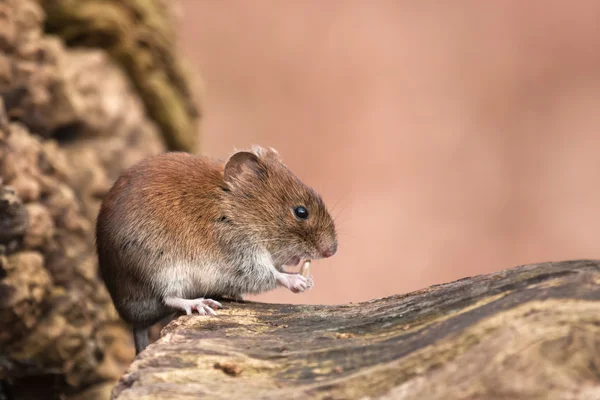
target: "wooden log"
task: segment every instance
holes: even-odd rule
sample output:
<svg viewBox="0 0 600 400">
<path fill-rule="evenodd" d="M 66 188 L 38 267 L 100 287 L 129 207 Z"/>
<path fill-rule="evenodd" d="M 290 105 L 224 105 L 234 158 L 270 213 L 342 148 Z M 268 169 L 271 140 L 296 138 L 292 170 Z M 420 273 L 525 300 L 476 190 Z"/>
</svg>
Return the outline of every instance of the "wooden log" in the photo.
<svg viewBox="0 0 600 400">
<path fill-rule="evenodd" d="M 121 400 L 136 399 L 332 399 L 600 399 L 600 264 L 596 261 L 577 260 L 523 266 L 487 275 L 467 278 L 408 294 L 341 306 L 241 303 L 227 303 L 217 317 L 181 316 L 163 330 L 161 338 L 141 353 L 113 391 L 113 398 Z"/>
</svg>

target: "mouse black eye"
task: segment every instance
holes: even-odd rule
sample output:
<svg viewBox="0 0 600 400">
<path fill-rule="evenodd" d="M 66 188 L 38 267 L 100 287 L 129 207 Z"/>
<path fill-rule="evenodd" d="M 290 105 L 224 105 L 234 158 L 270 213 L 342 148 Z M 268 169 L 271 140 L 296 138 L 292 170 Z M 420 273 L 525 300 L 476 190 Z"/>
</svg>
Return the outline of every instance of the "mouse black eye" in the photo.
<svg viewBox="0 0 600 400">
<path fill-rule="evenodd" d="M 308 210 L 303 206 L 298 206 L 293 209 L 295 217 L 301 220 L 305 220 L 308 219 L 309 215 Z"/>
</svg>

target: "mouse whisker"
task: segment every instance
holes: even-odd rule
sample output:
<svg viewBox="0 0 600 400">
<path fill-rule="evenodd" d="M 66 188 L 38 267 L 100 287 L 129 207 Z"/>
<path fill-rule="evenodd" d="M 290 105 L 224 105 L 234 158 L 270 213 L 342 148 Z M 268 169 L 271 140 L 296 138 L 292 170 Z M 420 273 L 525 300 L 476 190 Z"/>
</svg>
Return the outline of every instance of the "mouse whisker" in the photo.
<svg viewBox="0 0 600 400">
<path fill-rule="evenodd" d="M 334 222 L 348 210 L 348 207 L 346 206 L 339 209 L 339 210 L 336 214 L 332 216 L 332 218 L 334 221 Z"/>
<path fill-rule="evenodd" d="M 338 205 L 339 205 L 341 201 L 345 199 L 348 195 L 348 193 L 346 193 L 346 194 L 342 196 L 339 200 L 338 199 L 332 208 L 331 207 L 331 212 L 333 212 L 337 206 Z"/>
</svg>

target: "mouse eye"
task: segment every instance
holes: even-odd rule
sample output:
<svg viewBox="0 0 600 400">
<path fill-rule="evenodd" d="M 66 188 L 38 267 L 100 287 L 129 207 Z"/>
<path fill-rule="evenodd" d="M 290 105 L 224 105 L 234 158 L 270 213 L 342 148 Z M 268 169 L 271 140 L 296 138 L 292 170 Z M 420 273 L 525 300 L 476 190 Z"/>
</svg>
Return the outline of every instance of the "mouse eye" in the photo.
<svg viewBox="0 0 600 400">
<path fill-rule="evenodd" d="M 305 220 L 308 219 L 309 215 L 308 210 L 303 206 L 295 206 L 293 210 L 295 217 L 301 220 Z"/>
</svg>

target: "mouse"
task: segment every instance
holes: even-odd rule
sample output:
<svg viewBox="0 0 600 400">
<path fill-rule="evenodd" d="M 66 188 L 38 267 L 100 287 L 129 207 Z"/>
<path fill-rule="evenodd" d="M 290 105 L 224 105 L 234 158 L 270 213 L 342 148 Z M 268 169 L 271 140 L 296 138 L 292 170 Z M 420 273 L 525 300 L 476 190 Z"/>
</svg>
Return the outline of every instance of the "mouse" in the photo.
<svg viewBox="0 0 600 400">
<path fill-rule="evenodd" d="M 146 158 L 122 172 L 102 200 L 96 223 L 96 247 L 100 275 L 121 318 L 131 326 L 137 355 L 148 346 L 148 329 L 155 324 L 179 313 L 215 316 L 222 304 L 215 299 L 228 298 L 241 300 L 246 295 L 255 295 L 283 287 L 295 293 L 305 292 L 314 286 L 313 277 L 290 271 L 288 267 L 297 265 L 300 261 L 324 259 L 335 255 L 338 246 L 335 223 L 320 195 L 300 180 L 284 163 L 276 149 L 253 146 L 249 149 L 236 151 L 226 161 L 184 152 L 166 152 Z"/>
</svg>

